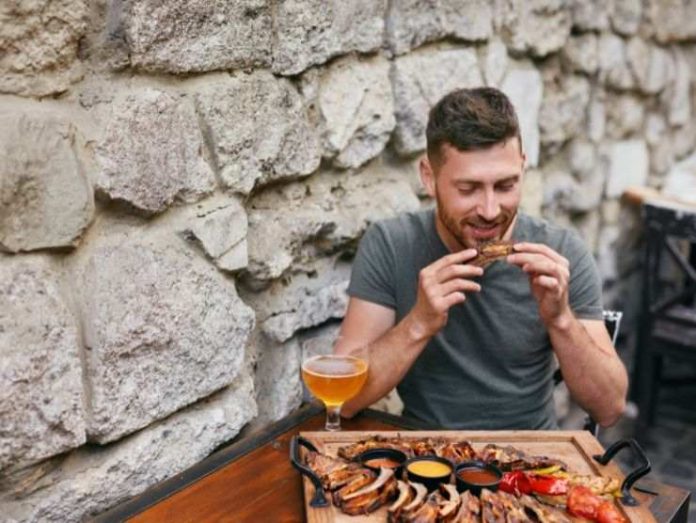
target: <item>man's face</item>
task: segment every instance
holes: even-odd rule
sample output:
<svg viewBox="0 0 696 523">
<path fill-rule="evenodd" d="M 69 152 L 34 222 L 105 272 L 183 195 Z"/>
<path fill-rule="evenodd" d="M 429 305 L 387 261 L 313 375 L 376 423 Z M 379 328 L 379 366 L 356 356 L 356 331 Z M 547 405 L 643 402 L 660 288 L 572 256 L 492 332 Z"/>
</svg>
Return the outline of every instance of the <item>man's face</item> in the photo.
<svg viewBox="0 0 696 523">
<path fill-rule="evenodd" d="M 421 176 L 430 195 L 437 200 L 437 229 L 445 244 L 453 251 L 474 247 L 489 241 L 509 238 L 521 197 L 521 185 L 525 159 L 517 139 L 511 139 L 487 149 L 462 152 L 446 143 L 442 147 L 439 161 L 432 166 L 425 158 L 421 163 Z"/>
</svg>

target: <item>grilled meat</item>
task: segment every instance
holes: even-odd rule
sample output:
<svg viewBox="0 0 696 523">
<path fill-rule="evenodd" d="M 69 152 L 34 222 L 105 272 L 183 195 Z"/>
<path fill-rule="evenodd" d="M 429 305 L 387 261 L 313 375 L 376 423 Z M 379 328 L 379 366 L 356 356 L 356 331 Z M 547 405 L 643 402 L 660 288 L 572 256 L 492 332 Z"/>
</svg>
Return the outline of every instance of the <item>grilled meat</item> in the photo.
<svg viewBox="0 0 696 523">
<path fill-rule="evenodd" d="M 485 267 L 496 261 L 504 258 L 513 252 L 513 242 L 501 240 L 499 241 L 493 241 L 482 244 L 478 248 L 478 255 L 469 263 L 481 267 Z"/>
<path fill-rule="evenodd" d="M 461 503 L 460 496 L 455 486 L 451 484 L 440 484 L 440 490 L 445 498 L 441 504 L 438 513 L 439 517 L 438 521 L 444 523 L 450 523 L 455 517 L 460 504 Z"/>
<path fill-rule="evenodd" d="M 306 457 L 306 463 L 320 479 L 323 487 L 327 490 L 334 490 L 346 484 L 357 474 L 368 470 L 355 463 L 347 462 L 341 459 L 331 457 L 317 452 L 309 451 Z"/>
<path fill-rule="evenodd" d="M 416 510 L 403 515 L 401 521 L 404 523 L 437 523 L 441 504 L 445 501 L 441 494 L 437 491 L 430 493 L 423 504 Z"/>
<path fill-rule="evenodd" d="M 451 461 L 456 464 L 465 461 L 469 461 L 477 459 L 477 455 L 471 444 L 467 441 L 459 441 L 457 442 L 446 442 L 441 445 L 436 446 L 434 450 L 436 455 L 450 460 Z"/>
<path fill-rule="evenodd" d="M 493 444 L 487 444 L 479 453 L 479 459 L 485 462 L 494 464 L 504 471 L 538 469 L 558 465 L 564 470 L 568 470 L 566 464 L 561 461 L 543 456 L 528 456 L 523 452 L 511 446 L 503 447 Z"/>
<path fill-rule="evenodd" d="M 560 510 L 544 505 L 528 495 L 522 495 L 519 500 L 525 511 L 532 521 L 542 523 L 570 523 L 570 519 Z"/>
<path fill-rule="evenodd" d="M 533 523 L 533 521 L 526 513 L 523 506 L 520 504 L 515 496 L 498 490 L 494 495 L 500 499 L 501 503 L 505 510 L 505 515 L 506 523 Z"/>
<path fill-rule="evenodd" d="M 352 460 L 357 458 L 357 456 L 366 451 L 376 448 L 393 448 L 405 452 L 408 456 L 412 456 L 413 452 L 408 442 L 399 438 L 387 438 L 379 436 L 373 436 L 373 437 L 339 448 L 337 452 L 338 456 L 347 460 Z"/>
<path fill-rule="evenodd" d="M 466 491 L 460 495 L 460 507 L 457 513 L 453 519 L 453 523 L 479 523 L 481 519 L 480 520 L 481 507 L 479 499 L 468 491 Z"/>
<path fill-rule="evenodd" d="M 506 512 L 501 499 L 493 492 L 487 489 L 482 489 L 480 498 L 481 500 L 481 521 L 484 523 L 506 523 Z"/>
<path fill-rule="evenodd" d="M 600 495 L 611 494 L 620 488 L 621 482 L 615 478 L 574 474 L 568 474 L 567 479 L 570 486 L 584 486 L 590 489 L 594 493 Z"/>
<path fill-rule="evenodd" d="M 367 514 L 375 510 L 383 505 L 391 499 L 397 490 L 397 481 L 394 476 L 394 470 L 384 467 L 380 469 L 380 474 L 376 479 L 370 478 L 370 482 L 362 486 L 356 490 L 347 488 L 363 483 L 359 480 L 348 485 L 339 491 L 334 493 L 334 503 L 345 513 L 349 515 Z"/>
<path fill-rule="evenodd" d="M 354 475 L 349 482 L 333 493 L 333 501 L 336 506 L 340 506 L 340 501 L 350 494 L 358 491 L 375 480 L 375 473 L 365 468 L 364 470 Z"/>
<path fill-rule="evenodd" d="M 387 511 L 388 515 L 387 519 L 388 523 L 397 523 L 403 510 L 415 497 L 415 490 L 410 483 L 399 480 L 397 482 L 397 499 L 389 506 Z"/>
</svg>

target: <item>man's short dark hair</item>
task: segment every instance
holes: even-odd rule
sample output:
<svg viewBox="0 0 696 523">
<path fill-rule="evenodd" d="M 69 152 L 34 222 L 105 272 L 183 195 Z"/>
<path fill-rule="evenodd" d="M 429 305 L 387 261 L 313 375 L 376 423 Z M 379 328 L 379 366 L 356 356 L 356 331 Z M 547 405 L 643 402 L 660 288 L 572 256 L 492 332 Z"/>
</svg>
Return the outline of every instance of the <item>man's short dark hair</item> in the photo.
<svg viewBox="0 0 696 523">
<path fill-rule="evenodd" d="M 513 105 L 504 93 L 497 89 L 489 87 L 467 89 L 457 89 L 444 96 L 430 111 L 426 132 L 428 156 L 431 162 L 440 160 L 443 146 L 446 142 L 460 151 L 465 151 L 485 149 L 504 142 L 511 138 L 517 137 L 521 146 L 520 130 L 517 116 Z"/>
</svg>

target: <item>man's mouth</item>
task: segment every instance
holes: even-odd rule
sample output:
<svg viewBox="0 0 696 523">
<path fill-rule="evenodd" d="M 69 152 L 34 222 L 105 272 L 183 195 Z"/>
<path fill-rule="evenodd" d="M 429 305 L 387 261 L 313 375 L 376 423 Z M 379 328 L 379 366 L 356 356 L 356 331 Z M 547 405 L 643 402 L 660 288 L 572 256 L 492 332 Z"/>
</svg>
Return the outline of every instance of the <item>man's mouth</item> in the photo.
<svg viewBox="0 0 696 523">
<path fill-rule="evenodd" d="M 498 237 L 501 233 L 501 224 L 479 225 L 467 224 L 473 238 L 479 240 L 489 240 Z"/>
</svg>

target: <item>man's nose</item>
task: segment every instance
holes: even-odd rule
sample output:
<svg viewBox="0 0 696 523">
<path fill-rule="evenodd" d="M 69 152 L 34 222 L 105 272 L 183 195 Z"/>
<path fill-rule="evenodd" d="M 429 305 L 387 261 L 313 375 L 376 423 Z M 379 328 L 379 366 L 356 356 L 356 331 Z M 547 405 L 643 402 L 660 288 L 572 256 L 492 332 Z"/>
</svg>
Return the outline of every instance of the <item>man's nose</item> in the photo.
<svg viewBox="0 0 696 523">
<path fill-rule="evenodd" d="M 479 205 L 478 212 L 479 216 L 483 219 L 487 221 L 492 221 L 496 219 L 500 213 L 500 206 L 497 198 L 494 193 L 485 193 L 483 198 Z"/>
</svg>

